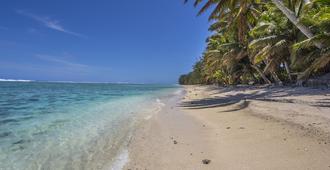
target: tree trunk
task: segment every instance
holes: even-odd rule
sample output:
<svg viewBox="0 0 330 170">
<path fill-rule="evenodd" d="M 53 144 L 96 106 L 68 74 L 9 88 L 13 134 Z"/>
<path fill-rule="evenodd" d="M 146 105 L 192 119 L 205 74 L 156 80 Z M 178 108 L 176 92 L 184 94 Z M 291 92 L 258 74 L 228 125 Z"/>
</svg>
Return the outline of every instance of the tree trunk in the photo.
<svg viewBox="0 0 330 170">
<path fill-rule="evenodd" d="M 239 41 L 241 45 L 246 46 L 244 47 L 248 46 L 247 36 L 249 28 L 248 27 L 247 17 L 248 5 L 246 0 L 240 2 L 240 7 L 242 10 L 243 11 L 239 14 L 238 19 L 239 24 L 238 29 L 238 41 Z"/>
<path fill-rule="evenodd" d="M 271 82 L 260 69 L 256 66 L 251 64 L 251 67 L 255 69 L 260 75 L 267 84 L 271 84 Z"/>
<path fill-rule="evenodd" d="M 280 11 L 281 10 L 284 15 L 300 30 L 306 37 L 311 38 L 314 36 L 310 29 L 304 25 L 300 23 L 299 23 L 298 19 L 295 14 L 284 5 L 281 0 L 271 0 L 277 7 Z M 322 44 L 320 43 L 314 43 L 315 46 L 320 49 L 321 47 L 322 49 Z"/>
<path fill-rule="evenodd" d="M 277 85 L 282 86 L 283 86 L 283 82 L 281 81 L 276 73 L 277 72 L 271 72 L 271 74 L 275 81 Z"/>
<path fill-rule="evenodd" d="M 292 82 L 292 78 L 290 70 L 290 68 L 287 61 L 284 61 L 284 65 L 290 81 L 290 84 Z"/>
</svg>

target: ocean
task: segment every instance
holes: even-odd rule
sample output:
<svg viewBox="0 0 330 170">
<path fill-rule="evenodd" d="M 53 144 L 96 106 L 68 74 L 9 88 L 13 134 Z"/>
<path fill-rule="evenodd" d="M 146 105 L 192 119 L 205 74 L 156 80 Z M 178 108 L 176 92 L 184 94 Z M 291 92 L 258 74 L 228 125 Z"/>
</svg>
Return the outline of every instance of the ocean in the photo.
<svg viewBox="0 0 330 170">
<path fill-rule="evenodd" d="M 60 83 L 38 82 L 0 82 L 0 169 L 16 169 L 20 170 L 39 169 L 121 169 L 128 159 L 127 145 L 131 136 L 139 122 L 149 118 L 160 110 L 163 105 L 162 100 L 171 96 L 180 91 L 180 87 L 175 85 L 145 85 L 123 84 L 93 83 Z"/>
</svg>

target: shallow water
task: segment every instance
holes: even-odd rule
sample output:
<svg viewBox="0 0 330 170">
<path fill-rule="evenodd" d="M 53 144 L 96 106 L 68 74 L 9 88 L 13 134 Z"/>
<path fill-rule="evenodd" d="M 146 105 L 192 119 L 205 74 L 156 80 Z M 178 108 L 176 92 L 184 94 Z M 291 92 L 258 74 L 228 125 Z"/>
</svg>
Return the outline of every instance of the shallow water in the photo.
<svg viewBox="0 0 330 170">
<path fill-rule="evenodd" d="M 124 149 L 126 143 L 137 121 L 143 117 L 147 119 L 162 106 L 161 100 L 170 94 L 174 94 L 179 88 L 173 85 L 137 85 L 65 83 L 23 82 L 0 82 L 0 169 L 100 169 L 105 168 L 114 163 L 118 162 L 116 156 L 124 154 L 119 152 Z"/>
</svg>

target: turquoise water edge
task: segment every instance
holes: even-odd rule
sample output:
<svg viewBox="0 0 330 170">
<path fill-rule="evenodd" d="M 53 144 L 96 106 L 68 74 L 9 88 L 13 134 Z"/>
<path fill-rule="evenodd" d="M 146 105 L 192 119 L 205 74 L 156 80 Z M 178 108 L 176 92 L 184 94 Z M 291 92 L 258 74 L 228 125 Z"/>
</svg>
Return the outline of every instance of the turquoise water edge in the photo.
<svg viewBox="0 0 330 170">
<path fill-rule="evenodd" d="M 115 169 L 119 169 L 124 164 L 122 159 L 127 159 L 127 153 L 125 146 L 129 137 L 138 121 L 146 119 L 159 110 L 162 105 L 161 100 L 175 94 L 180 88 L 175 85 L 145 85 L 93 83 L 59 83 L 37 82 L 0 82 L 0 169 L 109 169 L 112 165 Z"/>
</svg>

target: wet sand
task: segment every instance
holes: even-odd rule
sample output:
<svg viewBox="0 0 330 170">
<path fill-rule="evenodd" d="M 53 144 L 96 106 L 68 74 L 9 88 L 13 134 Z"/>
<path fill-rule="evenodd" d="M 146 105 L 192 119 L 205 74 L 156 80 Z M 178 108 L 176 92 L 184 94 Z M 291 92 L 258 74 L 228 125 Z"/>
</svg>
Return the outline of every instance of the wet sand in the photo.
<svg viewBox="0 0 330 170">
<path fill-rule="evenodd" d="M 302 88 L 258 88 L 246 87 L 224 88 L 212 86 L 185 86 L 185 93 L 161 102 L 165 104 L 161 111 L 139 125 L 134 134 L 129 145 L 129 161 L 124 169 L 148 169 L 152 170 L 187 169 L 249 169 L 253 170 L 264 169 L 330 169 L 330 90 Z"/>
</svg>

